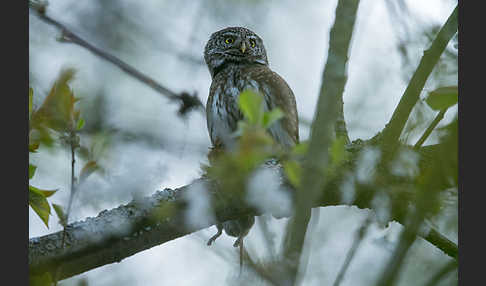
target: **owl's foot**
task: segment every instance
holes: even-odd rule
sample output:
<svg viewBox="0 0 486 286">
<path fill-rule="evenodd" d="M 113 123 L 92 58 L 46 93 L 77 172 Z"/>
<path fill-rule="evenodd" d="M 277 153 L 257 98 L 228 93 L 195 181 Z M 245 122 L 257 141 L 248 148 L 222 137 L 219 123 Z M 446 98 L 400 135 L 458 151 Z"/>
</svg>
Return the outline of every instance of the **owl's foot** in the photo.
<svg viewBox="0 0 486 286">
<path fill-rule="evenodd" d="M 221 224 L 217 224 L 217 229 L 218 229 L 216 234 L 214 235 L 208 240 L 207 245 L 209 246 L 220 236 L 221 236 L 223 228 Z"/>
<path fill-rule="evenodd" d="M 240 246 L 240 243 L 241 245 L 244 237 L 245 236 L 239 236 L 234 243 L 233 246 L 236 247 Z"/>
</svg>

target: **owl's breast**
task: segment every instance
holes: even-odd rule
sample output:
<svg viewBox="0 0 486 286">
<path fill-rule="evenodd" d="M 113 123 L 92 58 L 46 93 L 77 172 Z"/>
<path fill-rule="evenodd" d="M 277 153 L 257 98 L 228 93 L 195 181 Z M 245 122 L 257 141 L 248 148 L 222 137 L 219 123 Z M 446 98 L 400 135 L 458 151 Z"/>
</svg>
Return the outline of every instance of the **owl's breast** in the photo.
<svg viewBox="0 0 486 286">
<path fill-rule="evenodd" d="M 227 148 L 233 148 L 236 139 L 234 133 L 237 128 L 237 122 L 243 119 L 243 115 L 239 109 L 238 104 L 238 99 L 241 92 L 248 89 L 259 91 L 260 87 L 257 81 L 250 78 L 245 74 L 238 70 L 223 72 L 213 79 L 206 107 L 207 123 L 209 133 L 213 146 L 222 145 Z"/>
<path fill-rule="evenodd" d="M 231 67 L 222 71 L 213 79 L 206 107 L 207 117 L 207 124 L 209 133 L 213 146 L 221 146 L 231 149 L 235 145 L 236 139 L 234 133 L 237 128 L 237 122 L 243 119 L 243 115 L 239 109 L 238 104 L 238 99 L 241 92 L 248 89 L 253 90 L 263 95 L 264 101 L 264 110 L 269 111 L 279 106 L 287 117 L 273 124 L 269 129 L 270 135 L 280 144 L 286 147 L 292 146 L 298 141 L 297 114 L 295 106 L 295 101 L 292 92 L 286 83 L 277 75 L 272 72 L 265 66 L 249 66 L 244 68 Z"/>
</svg>

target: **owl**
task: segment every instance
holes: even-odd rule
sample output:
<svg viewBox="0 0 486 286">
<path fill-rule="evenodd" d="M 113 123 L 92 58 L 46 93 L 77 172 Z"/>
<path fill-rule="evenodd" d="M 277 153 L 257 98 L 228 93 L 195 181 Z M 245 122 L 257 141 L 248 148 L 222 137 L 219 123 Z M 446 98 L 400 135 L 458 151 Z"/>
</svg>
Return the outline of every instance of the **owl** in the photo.
<svg viewBox="0 0 486 286">
<path fill-rule="evenodd" d="M 213 149 L 231 150 L 235 147 L 237 138 L 233 135 L 237 128 L 237 122 L 243 119 L 243 115 L 238 106 L 238 98 L 241 92 L 247 89 L 255 91 L 263 96 L 264 110 L 268 111 L 277 107 L 284 113 L 284 117 L 269 127 L 268 132 L 276 142 L 286 149 L 295 145 L 299 140 L 298 120 L 295 97 L 292 91 L 283 78 L 270 69 L 265 48 L 262 39 L 256 34 L 250 30 L 242 27 L 228 27 L 212 34 L 205 47 L 204 58 L 212 78 L 206 109 L 207 126 Z M 223 228 L 229 236 L 239 237 L 233 246 L 238 246 L 253 224 L 254 216 L 226 222 L 218 226 L 218 233 L 208 241 L 208 246 L 220 235 Z"/>
</svg>

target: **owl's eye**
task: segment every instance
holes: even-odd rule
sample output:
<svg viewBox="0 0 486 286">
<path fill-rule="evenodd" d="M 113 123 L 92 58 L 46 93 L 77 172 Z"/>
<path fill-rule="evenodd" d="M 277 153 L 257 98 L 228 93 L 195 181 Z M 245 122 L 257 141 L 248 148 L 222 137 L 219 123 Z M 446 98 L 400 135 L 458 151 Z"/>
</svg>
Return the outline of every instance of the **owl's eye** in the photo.
<svg viewBox="0 0 486 286">
<path fill-rule="evenodd" d="M 234 39 L 230 37 L 228 37 L 225 39 L 225 43 L 228 44 L 230 44 L 234 42 Z"/>
<path fill-rule="evenodd" d="M 253 40 L 250 40 L 251 49 L 252 48 L 254 48 L 256 44 L 255 40 L 251 39 Z"/>
</svg>

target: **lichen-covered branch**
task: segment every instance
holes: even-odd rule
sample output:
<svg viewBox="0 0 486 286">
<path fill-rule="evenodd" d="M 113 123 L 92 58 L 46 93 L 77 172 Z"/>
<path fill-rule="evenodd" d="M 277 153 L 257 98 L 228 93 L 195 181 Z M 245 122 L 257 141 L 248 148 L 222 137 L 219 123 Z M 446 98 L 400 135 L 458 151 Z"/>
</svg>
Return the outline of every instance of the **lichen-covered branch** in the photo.
<svg viewBox="0 0 486 286">
<path fill-rule="evenodd" d="M 246 215 L 261 215 L 256 209 L 251 207 L 234 207 L 226 202 L 221 202 L 221 196 L 217 196 L 216 187 L 205 178 L 196 180 L 190 184 L 174 190 L 170 189 L 159 191 L 150 197 L 134 201 L 111 210 L 102 211 L 97 217 L 69 224 L 66 228 L 66 235 L 65 248 L 61 248 L 62 231 L 40 237 L 30 238 L 29 243 L 29 275 L 37 275 L 46 272 L 53 273 L 62 264 L 58 278 L 62 280 L 106 264 L 114 263 L 139 252 L 189 234 L 212 225 L 217 222 L 210 222 L 196 226 L 190 226 L 186 220 L 186 212 L 188 208 L 188 203 L 185 199 L 190 192 L 197 192 L 202 183 L 208 190 L 213 205 L 215 216 L 219 222 L 237 218 Z M 343 176 L 337 176 L 335 180 L 327 182 L 317 200 L 313 203 L 311 207 L 342 205 L 340 186 Z M 457 245 L 433 230 L 423 237 L 450 256 L 457 259 Z M 421 164 L 422 168 L 434 167 L 435 158 L 439 155 L 436 146 L 428 146 L 421 149 L 422 158 L 425 162 Z M 368 195 L 369 190 L 365 187 L 356 189 L 356 198 L 352 204 L 362 208 L 372 208 L 371 199 Z M 405 220 L 405 217 L 396 216 L 391 218 L 400 222 Z M 350 170 L 350 166 L 341 170 L 343 174 Z M 357 161 L 357 154 L 349 161 Z M 437 186 L 442 189 L 449 187 L 449 185 Z"/>
</svg>

